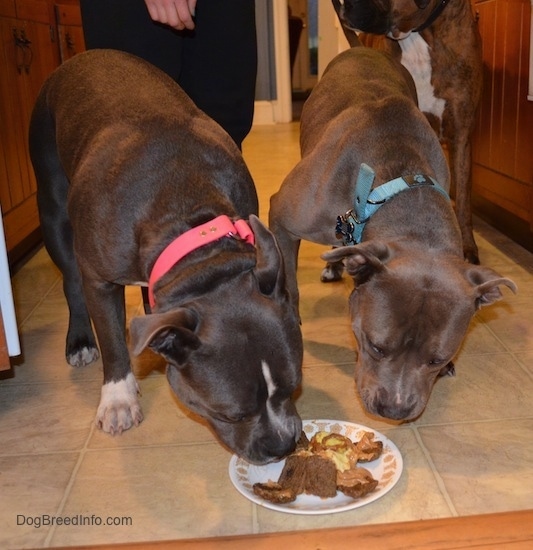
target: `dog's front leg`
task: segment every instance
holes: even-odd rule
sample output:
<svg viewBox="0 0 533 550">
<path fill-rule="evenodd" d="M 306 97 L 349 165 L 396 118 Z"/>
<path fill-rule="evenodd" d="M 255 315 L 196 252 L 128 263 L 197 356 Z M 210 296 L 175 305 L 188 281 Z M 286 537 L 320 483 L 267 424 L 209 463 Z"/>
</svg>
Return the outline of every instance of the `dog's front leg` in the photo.
<svg viewBox="0 0 533 550">
<path fill-rule="evenodd" d="M 84 289 L 90 314 L 93 321 L 100 346 L 104 372 L 104 382 L 101 392 L 101 399 L 96 415 L 96 423 L 103 431 L 113 434 L 119 434 L 142 421 L 143 417 L 138 398 L 138 386 L 131 369 L 130 359 L 125 336 L 126 328 L 124 286 L 98 281 L 90 281 L 84 280 Z"/>
</svg>

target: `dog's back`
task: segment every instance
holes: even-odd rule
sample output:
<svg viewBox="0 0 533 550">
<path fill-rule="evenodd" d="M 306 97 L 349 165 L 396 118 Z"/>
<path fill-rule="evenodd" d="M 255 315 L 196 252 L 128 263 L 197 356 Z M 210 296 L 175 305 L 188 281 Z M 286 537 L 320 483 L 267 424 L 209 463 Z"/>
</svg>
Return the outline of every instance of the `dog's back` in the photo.
<svg viewBox="0 0 533 550">
<path fill-rule="evenodd" d="M 388 54 L 364 47 L 353 47 L 335 57 L 326 69 L 323 76 L 304 105 L 301 122 L 301 143 L 302 157 L 312 154 L 312 150 L 320 150 L 322 158 L 338 158 L 342 161 L 336 166 L 349 165 L 351 170 L 356 171 L 362 162 L 379 167 L 376 176 L 376 185 L 415 169 L 433 175 L 446 189 L 449 184 L 449 174 L 439 141 L 429 130 L 428 122 L 417 107 L 416 91 L 412 78 L 402 65 Z M 387 147 L 391 152 L 388 163 L 383 163 L 384 151 Z M 345 147 L 343 140 L 349 140 L 357 146 Z M 412 145 L 416 141 L 418 150 L 413 150 Z M 416 136 L 416 139 L 405 139 L 406 136 Z M 432 159 L 433 165 L 428 166 L 428 159 Z M 405 147 L 404 155 L 398 152 Z"/>
<path fill-rule="evenodd" d="M 133 181 L 143 181 L 135 189 L 137 202 L 143 203 L 142 194 L 166 187 L 166 193 L 177 197 L 173 204 L 180 204 L 181 175 L 197 174 L 200 181 L 202 172 L 215 164 L 221 166 L 212 182 L 225 195 L 229 195 L 232 203 L 242 208 L 238 215 L 244 217 L 257 212 L 257 199 L 254 185 L 237 147 L 225 131 L 202 112 L 172 79 L 145 61 L 126 53 L 113 50 L 92 50 L 76 56 L 59 67 L 45 83 L 36 102 L 30 126 L 30 150 L 38 181 L 42 187 L 51 181 L 50 167 L 51 159 L 56 158 L 55 176 L 61 166 L 71 187 L 81 180 L 85 193 L 96 192 L 100 194 L 108 187 L 104 181 L 94 181 L 106 177 L 106 170 L 96 169 L 90 157 L 98 157 L 98 166 L 114 172 L 124 169 L 124 188 L 131 194 Z M 158 166 L 158 181 L 153 180 L 154 166 Z M 91 186 L 84 185 L 88 179 L 92 182 Z"/>
</svg>

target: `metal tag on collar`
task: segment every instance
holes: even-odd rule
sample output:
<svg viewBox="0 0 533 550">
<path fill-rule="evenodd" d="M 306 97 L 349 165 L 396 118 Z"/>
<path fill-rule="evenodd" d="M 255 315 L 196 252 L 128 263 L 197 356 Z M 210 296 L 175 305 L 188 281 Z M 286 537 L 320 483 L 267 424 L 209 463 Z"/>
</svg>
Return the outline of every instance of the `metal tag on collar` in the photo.
<svg viewBox="0 0 533 550">
<path fill-rule="evenodd" d="M 422 174 L 415 175 L 403 176 L 401 177 L 409 187 L 414 187 L 426 185 L 434 185 L 432 179 Z"/>
<path fill-rule="evenodd" d="M 352 209 L 343 215 L 338 216 L 336 225 L 335 230 L 335 234 L 337 239 L 342 241 L 344 246 L 356 244 L 356 241 L 354 235 L 355 228 L 355 224 L 354 215 Z"/>
</svg>

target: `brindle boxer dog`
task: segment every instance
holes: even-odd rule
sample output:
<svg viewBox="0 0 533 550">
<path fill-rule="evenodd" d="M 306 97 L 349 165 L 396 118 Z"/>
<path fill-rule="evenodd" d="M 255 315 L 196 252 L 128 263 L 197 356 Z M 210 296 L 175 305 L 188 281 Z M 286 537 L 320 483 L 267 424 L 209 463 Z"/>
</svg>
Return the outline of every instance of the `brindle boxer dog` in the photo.
<svg viewBox="0 0 533 550">
<path fill-rule="evenodd" d="M 482 91 L 482 73 L 481 40 L 469 0 L 332 0 L 346 36 L 351 45 L 357 39 L 354 31 L 365 31 L 358 36 L 364 44 L 387 51 L 398 58 L 411 74 L 416 84 L 420 109 L 425 113 L 440 139 L 448 148 L 453 187 L 455 191 L 455 208 L 462 236 L 465 260 L 475 264 L 479 263 L 478 250 L 473 236 L 471 207 L 472 165 L 470 140 Z M 325 272 L 325 280 L 337 280 L 341 275 Z"/>
<path fill-rule="evenodd" d="M 264 463 L 291 453 L 301 433 L 301 422 L 290 396 L 300 383 L 303 348 L 298 319 L 287 295 L 283 262 L 275 239 L 257 217 L 258 204 L 255 186 L 238 149 L 227 133 L 197 108 L 173 80 L 141 59 L 114 50 L 94 50 L 78 55 L 58 68 L 43 86 L 33 112 L 30 133 L 31 155 L 38 183 L 38 201 L 44 240 L 51 257 L 62 272 L 70 316 L 66 347 L 67 362 L 79 368 L 98 359 L 98 351 L 91 325 L 93 321 L 102 356 L 105 377 L 95 423 L 113 435 L 140 423 L 143 418 L 126 343 L 124 285 L 148 284 L 153 313 L 131 320 L 130 339 L 135 355 L 148 346 L 167 361 L 167 377 L 175 393 L 189 408 L 207 419 L 218 436 L 231 450 L 253 462 Z"/>
<path fill-rule="evenodd" d="M 296 273 L 298 250 L 301 238 L 325 245 L 345 244 L 322 256 L 329 261 L 343 261 L 355 284 L 350 300 L 352 328 L 359 344 L 355 376 L 360 395 L 368 411 L 395 420 L 412 420 L 423 412 L 438 374 L 453 372 L 452 359 L 458 350 L 476 310 L 501 298 L 500 286 L 504 285 L 515 291 L 515 284 L 492 270 L 464 262 L 461 235 L 448 194 L 449 172 L 442 148 L 436 135 L 416 104 L 416 95 L 411 77 L 401 64 L 385 53 L 367 47 L 353 47 L 334 58 L 304 105 L 301 120 L 301 160 L 284 180 L 279 191 L 271 198 L 270 225 L 285 257 L 288 280 L 295 304 L 298 300 Z"/>
</svg>

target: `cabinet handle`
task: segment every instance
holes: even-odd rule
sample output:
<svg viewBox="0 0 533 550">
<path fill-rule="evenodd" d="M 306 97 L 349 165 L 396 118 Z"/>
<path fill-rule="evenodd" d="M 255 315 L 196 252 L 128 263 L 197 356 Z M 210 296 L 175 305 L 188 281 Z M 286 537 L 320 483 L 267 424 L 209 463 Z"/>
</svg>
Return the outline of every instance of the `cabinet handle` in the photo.
<svg viewBox="0 0 533 550">
<path fill-rule="evenodd" d="M 71 54 L 75 54 L 76 52 L 76 46 L 75 42 L 73 38 L 69 32 L 66 32 L 65 36 L 65 40 L 67 49 Z"/>
<path fill-rule="evenodd" d="M 13 30 L 13 34 L 16 51 L 16 65 L 18 73 L 21 74 L 23 70 L 28 74 L 33 60 L 33 51 L 31 47 L 31 41 L 27 38 L 25 30 L 14 28 Z"/>
</svg>

